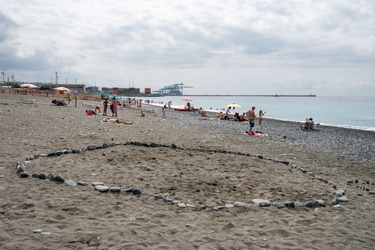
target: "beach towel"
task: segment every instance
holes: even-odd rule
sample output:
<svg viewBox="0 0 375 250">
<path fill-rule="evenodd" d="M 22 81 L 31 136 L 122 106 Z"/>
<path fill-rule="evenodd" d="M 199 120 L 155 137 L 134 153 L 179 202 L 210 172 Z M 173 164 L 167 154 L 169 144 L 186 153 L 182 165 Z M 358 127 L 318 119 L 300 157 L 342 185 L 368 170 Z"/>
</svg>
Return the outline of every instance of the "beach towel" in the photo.
<svg viewBox="0 0 375 250">
<path fill-rule="evenodd" d="M 263 137 L 268 136 L 268 134 L 260 133 L 259 132 L 251 134 L 246 132 L 247 133 L 243 133 L 250 136 L 259 136 Z"/>
</svg>

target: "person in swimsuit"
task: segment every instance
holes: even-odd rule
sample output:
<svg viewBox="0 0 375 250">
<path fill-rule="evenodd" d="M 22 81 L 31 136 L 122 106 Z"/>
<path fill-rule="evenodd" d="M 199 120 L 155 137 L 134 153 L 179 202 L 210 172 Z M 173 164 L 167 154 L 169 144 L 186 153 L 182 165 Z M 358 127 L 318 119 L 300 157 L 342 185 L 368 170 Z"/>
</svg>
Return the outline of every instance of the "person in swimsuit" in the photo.
<svg viewBox="0 0 375 250">
<path fill-rule="evenodd" d="M 250 123 L 249 135 L 253 135 L 255 133 L 252 131 L 255 124 L 255 116 L 256 118 L 255 110 L 255 106 L 253 106 L 252 109 L 251 109 L 246 112 L 246 116 L 248 117 L 249 125 Z"/>
<path fill-rule="evenodd" d="M 259 110 L 258 118 L 259 117 L 258 119 L 260 120 L 258 120 L 259 126 L 262 126 L 262 122 L 264 114 L 262 110 Z"/>
<path fill-rule="evenodd" d="M 105 118 L 102 120 L 103 122 L 116 123 L 128 124 L 130 125 L 134 123 L 132 122 L 128 122 L 122 121 L 118 119 L 110 118 Z"/>
<path fill-rule="evenodd" d="M 108 98 L 104 99 L 103 106 L 103 115 L 106 116 L 107 114 L 108 103 L 108 99 L 106 99 Z"/>
</svg>

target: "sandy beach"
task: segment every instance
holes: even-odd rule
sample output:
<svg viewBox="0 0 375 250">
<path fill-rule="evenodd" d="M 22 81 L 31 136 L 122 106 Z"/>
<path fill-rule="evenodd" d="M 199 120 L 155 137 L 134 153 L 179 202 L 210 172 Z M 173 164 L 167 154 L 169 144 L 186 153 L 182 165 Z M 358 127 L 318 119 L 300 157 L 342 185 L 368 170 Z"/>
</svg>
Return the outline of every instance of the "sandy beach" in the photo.
<svg viewBox="0 0 375 250">
<path fill-rule="evenodd" d="M 102 123 L 103 116 L 86 114 L 85 110 L 95 107 L 99 102 L 80 100 L 67 106 L 55 106 L 48 97 L 0 94 L 1 157 L 0 176 L 1 205 L 0 210 L 0 249 L 305 249 L 373 249 L 375 234 L 375 159 L 375 132 L 350 130 L 331 127 L 319 127 L 319 131 L 306 132 L 298 130 L 298 124 L 264 119 L 264 126 L 254 128 L 269 136 L 249 136 L 245 134 L 248 124 L 200 117 L 196 113 L 167 110 L 167 119 L 162 119 L 159 107 L 145 105 L 140 108 L 118 108 L 119 120 L 134 121 L 133 125 Z M 111 190 L 101 192 L 95 189 L 94 182 L 101 182 Z M 63 181 L 43 179 L 41 174 L 64 177 Z M 84 183 L 89 185 L 67 186 L 67 180 Z M 139 117 L 141 109 L 146 117 Z M 263 200 L 259 206 L 257 199 Z"/>
</svg>

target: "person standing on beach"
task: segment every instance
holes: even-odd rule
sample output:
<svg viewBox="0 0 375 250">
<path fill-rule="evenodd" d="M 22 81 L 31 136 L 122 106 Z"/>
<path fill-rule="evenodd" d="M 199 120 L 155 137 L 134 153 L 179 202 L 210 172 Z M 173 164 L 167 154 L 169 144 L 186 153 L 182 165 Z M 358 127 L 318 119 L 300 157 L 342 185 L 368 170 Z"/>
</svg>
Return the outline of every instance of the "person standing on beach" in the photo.
<svg viewBox="0 0 375 250">
<path fill-rule="evenodd" d="M 117 116 L 117 102 L 116 97 L 113 97 L 111 105 L 112 116 L 118 117 Z"/>
<path fill-rule="evenodd" d="M 108 102 L 108 98 L 105 98 L 103 104 L 103 115 L 106 116 L 107 114 Z"/>
<path fill-rule="evenodd" d="M 167 118 L 165 113 L 165 109 L 163 107 L 162 110 L 162 117 L 163 119 Z"/>
<path fill-rule="evenodd" d="M 246 112 L 246 117 L 247 115 L 250 126 L 249 135 L 253 135 L 255 133 L 252 131 L 255 123 L 255 118 L 256 116 L 255 111 L 255 107 L 254 105 L 251 109 Z"/>
<path fill-rule="evenodd" d="M 258 119 L 259 119 L 258 123 L 259 121 L 259 126 L 263 126 L 262 125 L 263 116 L 265 115 L 262 110 L 259 110 Z"/>
</svg>

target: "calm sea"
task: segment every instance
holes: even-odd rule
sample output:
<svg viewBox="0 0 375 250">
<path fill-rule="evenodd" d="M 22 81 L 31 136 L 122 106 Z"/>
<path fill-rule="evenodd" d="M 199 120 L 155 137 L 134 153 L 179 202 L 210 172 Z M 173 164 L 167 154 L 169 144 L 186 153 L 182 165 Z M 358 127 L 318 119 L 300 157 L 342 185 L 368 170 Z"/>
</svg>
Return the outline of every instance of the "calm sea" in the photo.
<svg viewBox="0 0 375 250">
<path fill-rule="evenodd" d="M 196 107 L 201 107 L 205 110 L 216 110 L 225 109 L 228 104 L 234 103 L 239 104 L 242 108 L 236 108 L 235 111 L 241 113 L 245 112 L 253 106 L 256 106 L 256 114 L 261 108 L 265 114 L 265 117 L 291 121 L 303 121 L 307 118 L 312 117 L 316 123 L 326 125 L 350 128 L 364 130 L 375 131 L 375 97 L 283 97 L 225 96 L 183 96 L 192 98 L 191 104 Z M 149 98 L 154 101 L 166 103 L 171 100 L 173 106 L 179 106 L 187 104 L 181 100 L 182 96 L 166 96 L 160 97 Z"/>
</svg>

